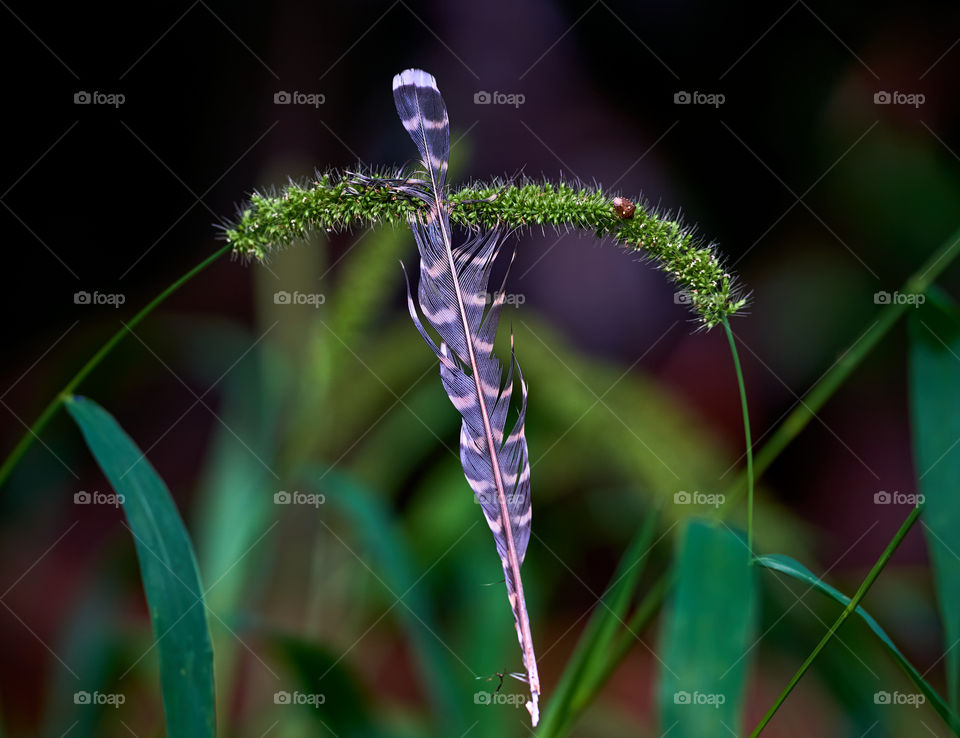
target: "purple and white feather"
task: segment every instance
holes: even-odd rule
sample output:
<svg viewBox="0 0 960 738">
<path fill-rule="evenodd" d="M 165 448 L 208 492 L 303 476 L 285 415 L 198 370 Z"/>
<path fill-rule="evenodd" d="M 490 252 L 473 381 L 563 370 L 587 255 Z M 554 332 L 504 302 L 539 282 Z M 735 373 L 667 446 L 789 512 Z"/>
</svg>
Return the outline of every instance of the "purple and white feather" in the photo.
<svg viewBox="0 0 960 738">
<path fill-rule="evenodd" d="M 487 300 L 490 274 L 503 242 L 502 230 L 483 231 L 455 247 L 452 241 L 444 191 L 449 154 L 449 123 L 446 107 L 433 76 L 421 70 L 409 69 L 393 77 L 393 92 L 398 114 L 419 150 L 426 179 L 408 191 L 428 204 L 427 212 L 410 219 L 420 256 L 419 310 L 408 290 L 408 309 L 418 331 L 440 360 L 441 381 L 455 408 L 462 414 L 460 455 L 466 479 L 479 502 L 495 540 L 521 648 L 531 697 L 526 705 L 535 727 L 539 720 L 539 678 L 520 570 L 529 543 L 531 519 L 530 470 L 524 427 L 528 388 L 516 366 L 521 392 L 519 416 L 508 434 L 505 427 L 513 393 L 515 360 L 511 341 L 511 358 L 506 380 L 492 348 L 505 295 L 502 286 L 492 301 Z M 419 311 L 441 339 L 439 347 L 420 319 Z"/>
</svg>

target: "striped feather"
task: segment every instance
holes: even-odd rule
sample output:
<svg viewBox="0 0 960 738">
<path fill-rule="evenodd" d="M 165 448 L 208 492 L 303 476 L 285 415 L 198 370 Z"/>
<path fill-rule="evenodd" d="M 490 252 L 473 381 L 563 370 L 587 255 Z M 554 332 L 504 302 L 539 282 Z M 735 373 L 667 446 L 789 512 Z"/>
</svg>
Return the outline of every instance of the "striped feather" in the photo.
<svg viewBox="0 0 960 738">
<path fill-rule="evenodd" d="M 461 459 L 465 474 L 493 534 L 504 571 L 508 597 L 512 609 L 530 691 L 527 707 L 535 727 L 539 719 L 540 684 L 520 572 L 529 541 L 531 520 L 530 469 L 524 427 L 528 388 L 514 359 L 511 336 L 511 359 L 505 382 L 500 363 L 493 354 L 493 344 L 504 299 L 503 285 L 489 305 L 487 299 L 490 274 L 501 247 L 504 233 L 498 229 L 482 232 L 454 248 L 444 194 L 449 151 L 449 123 L 444 102 L 432 76 L 420 70 L 407 70 L 394 77 L 393 89 L 398 115 L 418 147 L 426 178 L 422 184 L 408 190 L 429 205 L 426 213 L 410 221 L 420 255 L 419 310 L 408 290 L 408 309 L 418 331 L 439 358 L 442 383 L 454 407 L 462 414 Z M 515 365 L 521 392 L 519 418 L 507 434 L 507 417 L 513 394 Z M 420 312 L 441 339 L 439 347 L 420 319 Z"/>
</svg>

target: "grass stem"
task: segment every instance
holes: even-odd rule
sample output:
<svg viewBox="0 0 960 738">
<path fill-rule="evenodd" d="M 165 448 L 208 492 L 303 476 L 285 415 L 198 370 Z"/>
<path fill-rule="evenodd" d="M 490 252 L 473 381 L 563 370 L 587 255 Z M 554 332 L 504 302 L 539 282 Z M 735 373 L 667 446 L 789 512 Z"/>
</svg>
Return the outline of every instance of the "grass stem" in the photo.
<svg viewBox="0 0 960 738">
<path fill-rule="evenodd" d="M 912 511 L 883 552 L 848 604 L 814 649 L 801 665 L 764 717 L 751 734 L 751 738 L 759 736 L 796 685 L 805 674 L 816 658 L 846 620 L 857 608 L 896 550 L 922 512 L 922 506 L 917 506 Z"/>
<path fill-rule="evenodd" d="M 225 245 L 183 275 L 154 298 L 103 344 L 99 349 L 67 383 L 51 401 L 24 434 L 0 467 L 0 487 L 4 483 L 20 459 L 56 413 L 66 397 L 73 393 L 76 388 L 103 360 L 122 339 L 160 304 L 184 284 L 227 252 L 232 247 Z"/>
<path fill-rule="evenodd" d="M 734 335 L 730 326 L 728 318 L 724 317 L 722 323 L 727 336 L 736 373 L 743 417 L 747 466 L 746 471 L 746 478 L 748 494 L 748 549 L 751 562 L 754 554 L 754 486 L 753 447 L 749 416 L 748 403 L 743 374 Z"/>
</svg>

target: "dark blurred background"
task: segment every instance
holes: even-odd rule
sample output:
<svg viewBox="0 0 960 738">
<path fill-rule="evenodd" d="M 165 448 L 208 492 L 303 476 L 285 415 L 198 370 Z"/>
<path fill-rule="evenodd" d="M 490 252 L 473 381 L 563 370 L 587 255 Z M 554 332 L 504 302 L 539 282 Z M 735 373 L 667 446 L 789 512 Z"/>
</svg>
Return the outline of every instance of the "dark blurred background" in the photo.
<svg viewBox="0 0 960 738">
<path fill-rule="evenodd" d="M 762 439 L 874 320 L 874 292 L 896 290 L 958 225 L 960 126 L 960 8 L 954 3 L 783 3 L 761 4 L 591 2 L 375 3 L 197 3 L 36 5 L 3 2 L 0 56 L 7 71 L 1 219 L 7 252 L 3 300 L 0 450 L 5 456 L 52 395 L 105 339 L 152 297 L 220 245 L 217 228 L 253 190 L 311 176 L 316 168 L 411 162 L 414 151 L 392 108 L 391 77 L 405 67 L 420 66 L 436 75 L 452 120 L 454 171 L 460 180 L 518 173 L 591 183 L 681 214 L 719 247 L 753 297 L 746 316 L 736 320 L 756 437 Z M 147 452 L 185 512 L 194 506 L 224 404 L 222 383 L 203 395 L 266 330 L 266 343 L 296 343 L 296 332 L 263 317 L 262 297 L 295 282 L 325 293 L 350 258 L 361 264 L 376 235 L 342 234 L 279 254 L 265 269 L 224 258 L 180 290 L 80 388 L 109 409 Z M 724 335 L 699 332 L 662 273 L 591 235 L 522 234 L 508 290 L 526 296 L 513 325 L 529 316 L 562 341 L 555 372 L 565 373 L 570 354 L 667 391 L 711 443 L 723 471 L 738 459 L 743 442 L 734 377 Z M 63 677 L 55 645 L 90 592 L 106 577 L 123 583 L 126 628 L 146 627 L 130 544 L 114 510 L 76 510 L 68 495 L 100 480 L 74 429 L 61 416 L 41 435 L 0 497 L 1 630 L 5 667 L 0 675 L 0 712 L 14 736 L 41 730 L 51 682 Z M 902 510 L 871 505 L 878 490 L 915 491 L 906 412 L 903 326 L 898 326 L 765 476 L 761 492 L 802 535 L 810 566 L 856 582 L 902 520 Z M 593 589 L 602 590 L 625 540 L 623 530 L 606 531 L 609 515 L 586 513 L 616 480 L 604 472 L 599 489 L 576 481 L 564 496 L 539 491 L 535 470 L 534 498 L 544 533 Z M 921 537 L 916 531 L 905 541 L 877 607 L 922 668 L 935 665 L 940 650 Z M 543 551 L 533 556 L 558 584 L 539 612 L 547 630 L 559 637 L 594 600 Z M 634 669 L 611 694 L 645 726 L 654 723 L 646 682 L 655 665 L 642 648 Z M 427 454 L 395 482 L 390 502 L 401 517 L 434 463 Z M 303 631 L 306 608 L 251 605 L 253 612 Z M 397 268 L 376 327 L 404 319 Z M 79 290 L 124 296 L 120 307 L 74 304 Z M 565 429 L 557 424 L 531 439 L 531 455 L 546 454 Z M 274 103 L 279 91 L 323 94 L 321 106 Z M 575 641 L 576 627 L 544 668 L 553 681 Z M 476 104 L 479 92 L 522 96 L 522 104 Z M 235 330 L 251 337 L 226 348 L 215 339 Z M 411 258 L 413 239 L 398 233 L 397 255 Z M 346 441 L 322 461 L 352 461 Z M 403 650 L 402 638 L 386 630 L 382 648 Z M 794 662 L 773 657 L 777 685 Z M 532 404 L 561 402 L 533 385 Z M 408 416 L 396 433 L 428 433 Z M 398 345 L 425 353 L 410 329 Z M 336 394 L 349 399 L 355 362 Z M 940 283 L 954 292 L 959 272 L 951 268 Z M 308 556 L 291 580 L 314 576 Z M 838 718 L 821 735 L 846 735 Z M 801 700 L 828 700 L 812 686 Z M 307 438 L 303 456 L 323 455 Z M 693 105 L 674 102 L 681 92 L 691 93 Z M 456 431 L 437 433 L 453 447 Z M 754 713 L 770 701 L 760 692 Z"/>
</svg>

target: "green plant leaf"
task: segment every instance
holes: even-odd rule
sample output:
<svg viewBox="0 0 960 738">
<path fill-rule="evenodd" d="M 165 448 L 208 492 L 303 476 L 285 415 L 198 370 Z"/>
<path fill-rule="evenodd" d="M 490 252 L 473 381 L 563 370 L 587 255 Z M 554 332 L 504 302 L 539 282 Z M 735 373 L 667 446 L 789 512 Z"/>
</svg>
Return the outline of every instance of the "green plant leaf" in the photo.
<svg viewBox="0 0 960 738">
<path fill-rule="evenodd" d="M 286 665 L 296 681 L 296 687 L 283 685 L 275 694 L 274 702 L 279 710 L 299 709 L 317 720 L 317 736 L 333 735 L 342 738 L 380 738 L 386 735 L 378 725 L 370 709 L 370 698 L 359 688 L 357 680 L 340 659 L 320 645 L 289 635 L 265 631 L 269 643 L 278 656 Z"/>
<path fill-rule="evenodd" d="M 914 452 L 920 492 L 926 497 L 923 520 L 943 627 L 948 699 L 953 711 L 957 712 L 960 696 L 960 650 L 952 647 L 960 637 L 960 560 L 956 552 L 960 551 L 960 497 L 957 485 L 960 478 L 960 377 L 960 313 L 952 302 L 940 292 L 931 289 L 925 304 L 910 315 L 910 398 Z"/>
<path fill-rule="evenodd" d="M 159 657 L 162 691 L 168 736 L 202 738 L 215 736 L 213 658 L 202 587 L 190 538 L 167 488 L 141 451 L 107 411 L 87 398 L 73 396 L 66 399 L 66 407 L 80 428 L 88 446 L 117 495 L 123 495 L 122 507 L 134 539 Z"/>
<path fill-rule="evenodd" d="M 69 612 L 69 619 L 53 646 L 65 663 L 82 665 L 82 682 L 78 682 L 74 674 L 65 670 L 56 671 L 50 676 L 44 698 L 46 713 L 43 728 L 37 732 L 41 735 L 62 736 L 69 733 L 70 738 L 97 738 L 108 731 L 109 720 L 118 709 L 111 705 L 76 705 L 75 696 L 78 690 L 106 693 L 116 692 L 117 676 L 129 667 L 129 653 L 124 651 L 124 630 L 117 627 L 117 613 L 125 609 L 124 597 L 117 591 L 113 581 L 101 578 L 88 584 Z"/>
<path fill-rule="evenodd" d="M 227 623 L 236 620 L 256 597 L 258 583 L 272 576 L 268 561 L 275 544 L 272 493 L 279 487 L 270 470 L 276 466 L 275 453 L 282 402 L 277 388 L 288 384 L 268 343 L 255 344 L 256 337 L 230 323 L 212 322 L 201 325 L 180 325 L 169 333 L 180 337 L 184 344 L 182 361 L 203 377 L 204 388 L 216 384 L 221 393 L 218 411 L 222 424 L 216 424 L 190 516 L 199 564 L 207 583 L 205 597 L 209 609 L 216 679 L 217 726 L 224 735 L 233 735 L 243 718 L 231 705 L 231 699 L 244 677 L 240 665 L 247 652 Z M 244 357 L 222 378 L 224 356 Z"/>
<path fill-rule="evenodd" d="M 956 720 L 950 708 L 942 698 L 907 659 L 880 625 L 862 606 L 858 606 L 855 611 L 888 649 L 913 682 L 926 696 L 934 708 L 947 724 L 951 726 L 951 720 Z M 783 573 L 809 585 L 830 597 L 845 607 L 850 603 L 851 599 L 816 576 L 800 563 L 785 555 L 765 555 L 755 559 L 756 563 L 760 566 Z"/>
<path fill-rule="evenodd" d="M 541 738 L 562 735 L 585 705 L 587 695 L 593 695 L 595 683 L 606 674 L 609 660 L 614 656 L 610 646 L 614 637 L 621 628 L 634 595 L 661 516 L 651 511 L 627 548 L 600 603 L 596 607 L 546 707 L 537 735 Z"/>
<path fill-rule="evenodd" d="M 673 738 L 706 738 L 739 735 L 750 642 L 756 605 L 755 579 L 744 537 L 724 525 L 714 525 L 701 520 L 690 520 L 680 540 L 675 585 L 666 615 L 660 649 L 661 667 L 659 690 L 661 729 Z"/>
<path fill-rule="evenodd" d="M 393 595 L 401 598 L 402 603 L 397 609 L 397 615 L 404 625 L 416 653 L 425 688 L 438 716 L 438 733 L 456 736 L 469 728 L 462 705 L 467 704 L 467 695 L 457 693 L 456 684 L 449 676 L 451 660 L 435 634 L 437 627 L 427 599 L 423 594 L 424 585 L 415 575 L 412 553 L 392 523 L 388 512 L 380 498 L 366 487 L 334 469 L 315 469 L 310 476 L 322 477 L 327 503 L 348 515 L 363 545 L 375 558 L 377 575 Z"/>
</svg>

